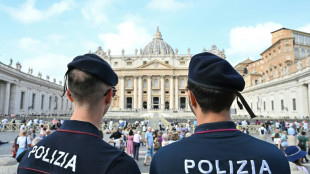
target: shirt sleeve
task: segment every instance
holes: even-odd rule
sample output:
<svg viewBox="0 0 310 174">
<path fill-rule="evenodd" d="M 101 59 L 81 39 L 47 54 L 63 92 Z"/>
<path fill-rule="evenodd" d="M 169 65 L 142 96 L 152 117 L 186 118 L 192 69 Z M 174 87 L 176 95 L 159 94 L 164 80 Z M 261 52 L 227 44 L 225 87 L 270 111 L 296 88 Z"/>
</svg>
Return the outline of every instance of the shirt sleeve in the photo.
<svg viewBox="0 0 310 174">
<path fill-rule="evenodd" d="M 27 144 L 30 145 L 31 143 L 30 137 L 28 135 L 27 137 Z"/>
<path fill-rule="evenodd" d="M 125 154 L 123 154 L 115 160 L 113 162 L 109 168 L 108 172 L 106 173 L 111 174 L 115 174 L 119 173 L 126 174 L 141 174 L 141 173 L 138 167 L 136 162 L 132 158 Z"/>
<path fill-rule="evenodd" d="M 151 162 L 150 168 L 150 172 L 148 173 L 153 174 L 158 174 L 157 167 L 157 154 L 155 154 Z"/>
</svg>

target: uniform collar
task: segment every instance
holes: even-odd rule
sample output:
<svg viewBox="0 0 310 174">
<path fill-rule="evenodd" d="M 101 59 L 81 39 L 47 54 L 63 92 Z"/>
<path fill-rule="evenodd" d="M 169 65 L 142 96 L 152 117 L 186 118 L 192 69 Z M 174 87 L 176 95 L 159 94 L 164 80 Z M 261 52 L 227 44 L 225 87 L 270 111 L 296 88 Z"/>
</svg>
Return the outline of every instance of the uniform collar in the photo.
<svg viewBox="0 0 310 174">
<path fill-rule="evenodd" d="M 224 121 L 226 122 L 222 122 L 208 123 L 202 124 L 196 127 L 195 132 L 195 133 L 203 131 L 214 130 L 215 130 L 236 129 L 236 127 L 235 123 L 234 123 L 230 121 Z"/>
<path fill-rule="evenodd" d="M 66 132 L 76 133 L 79 134 L 85 134 L 101 138 L 101 135 L 97 127 L 92 124 L 88 122 L 73 120 L 65 120 L 63 124 L 57 131 Z"/>
</svg>

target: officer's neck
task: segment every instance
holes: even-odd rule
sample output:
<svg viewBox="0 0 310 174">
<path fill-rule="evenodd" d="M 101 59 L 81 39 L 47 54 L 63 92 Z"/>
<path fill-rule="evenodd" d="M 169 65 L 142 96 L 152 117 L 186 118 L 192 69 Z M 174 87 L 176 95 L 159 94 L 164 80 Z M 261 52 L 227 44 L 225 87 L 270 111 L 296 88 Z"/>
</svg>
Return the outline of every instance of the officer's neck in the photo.
<svg viewBox="0 0 310 174">
<path fill-rule="evenodd" d="M 70 119 L 71 120 L 75 120 L 88 122 L 92 124 L 98 128 L 100 131 L 100 124 L 103 116 L 103 112 L 102 110 L 98 108 L 98 109 L 93 108 L 91 109 L 87 107 L 79 106 L 78 106 L 74 108 L 74 112 Z"/>
<path fill-rule="evenodd" d="M 197 125 L 208 123 L 220 122 L 227 121 L 231 121 L 230 115 L 230 111 L 228 110 L 224 110 L 218 113 L 213 112 L 209 111 L 208 113 L 204 113 L 200 110 L 201 111 L 196 113 L 197 119 Z"/>
</svg>

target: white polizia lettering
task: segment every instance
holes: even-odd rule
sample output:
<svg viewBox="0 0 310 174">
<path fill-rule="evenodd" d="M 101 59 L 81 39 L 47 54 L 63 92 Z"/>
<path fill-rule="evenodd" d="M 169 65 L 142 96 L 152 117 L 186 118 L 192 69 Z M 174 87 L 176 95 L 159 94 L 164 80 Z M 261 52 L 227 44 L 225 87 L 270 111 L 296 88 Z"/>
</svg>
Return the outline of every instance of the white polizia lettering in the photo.
<svg viewBox="0 0 310 174">
<path fill-rule="evenodd" d="M 44 146 L 34 146 L 32 150 L 29 152 L 28 157 L 29 158 L 33 157 L 31 156 L 33 155 L 35 159 L 40 159 L 44 162 L 57 166 L 62 167 L 65 169 L 69 168 L 70 167 L 74 173 L 76 171 L 76 167 L 77 155 L 71 155 L 70 153 L 62 152 L 64 151 L 54 150 L 54 151 L 49 148 L 45 148 Z M 194 162 L 193 160 L 193 163 L 195 166 Z"/>
<path fill-rule="evenodd" d="M 247 162 L 246 160 L 241 160 L 243 161 L 237 161 L 237 164 L 241 164 L 237 172 L 237 174 L 248 174 L 248 171 L 243 171 L 243 168 L 246 166 Z"/>
<path fill-rule="evenodd" d="M 201 160 L 197 161 L 190 159 L 185 159 L 184 162 L 184 167 L 185 173 L 193 173 L 197 172 L 207 174 L 213 173 L 222 174 L 235 174 L 233 173 L 242 174 L 256 174 L 256 172 L 260 174 L 266 173 L 271 174 L 271 171 L 269 165 L 266 160 L 261 160 L 261 162 L 258 160 L 240 160 L 236 161 L 230 160 Z M 69 165 L 69 162 L 66 164 Z"/>
<path fill-rule="evenodd" d="M 201 160 L 200 162 L 199 160 L 198 167 L 199 171 L 202 173 L 208 174 L 212 172 L 213 168 L 212 163 L 210 161 L 206 160 Z M 208 165 L 208 170 L 206 171 L 202 169 L 202 165 L 203 163 L 207 163 Z"/>
<path fill-rule="evenodd" d="M 260 170 L 260 174 L 263 174 L 264 171 L 267 171 L 269 173 L 267 174 L 271 174 L 271 173 L 268 163 L 264 160 L 262 160 L 262 164 Z"/>
<path fill-rule="evenodd" d="M 195 167 L 195 163 L 194 160 L 189 160 L 185 159 L 184 163 L 185 169 L 185 173 L 189 173 L 188 170 L 188 168 L 194 168 Z M 190 162 L 190 166 L 189 164 Z"/>
<path fill-rule="evenodd" d="M 215 160 L 216 166 L 216 170 L 217 174 L 226 174 L 226 170 L 221 171 L 219 165 L 219 160 Z"/>
</svg>

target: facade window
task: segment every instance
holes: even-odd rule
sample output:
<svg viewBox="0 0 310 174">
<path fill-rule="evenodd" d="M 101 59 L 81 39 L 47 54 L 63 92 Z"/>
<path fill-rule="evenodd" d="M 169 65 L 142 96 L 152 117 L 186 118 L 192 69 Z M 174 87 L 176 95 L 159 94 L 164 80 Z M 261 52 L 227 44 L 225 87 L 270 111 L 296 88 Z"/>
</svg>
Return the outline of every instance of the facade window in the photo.
<svg viewBox="0 0 310 174">
<path fill-rule="evenodd" d="M 127 87 L 131 88 L 132 86 L 132 81 L 133 80 L 129 79 L 127 81 Z"/>
<path fill-rule="evenodd" d="M 185 80 L 183 79 L 181 79 L 181 84 L 180 84 L 183 89 L 185 86 Z"/>
<path fill-rule="evenodd" d="M 114 66 L 117 67 L 118 66 L 118 62 L 114 62 Z"/>
<path fill-rule="evenodd" d="M 303 58 L 307 57 L 306 56 L 306 53 L 304 48 L 302 48 L 300 53 L 300 57 Z"/>
<path fill-rule="evenodd" d="M 51 110 L 51 106 L 52 98 L 50 95 L 49 100 L 49 110 Z"/>
<path fill-rule="evenodd" d="M 169 64 L 169 61 L 165 61 L 166 64 Z"/>
<path fill-rule="evenodd" d="M 132 62 L 130 60 L 128 63 L 127 61 L 127 66 L 131 66 L 132 64 Z"/>
<path fill-rule="evenodd" d="M 21 96 L 20 105 L 20 109 L 24 109 L 24 104 L 25 92 L 21 92 Z"/>
<path fill-rule="evenodd" d="M 310 37 L 308 36 L 306 36 L 305 40 L 306 38 L 306 45 L 310 45 Z"/>
<path fill-rule="evenodd" d="M 143 61 L 143 65 L 147 64 L 147 61 Z"/>
<path fill-rule="evenodd" d="M 296 99 L 294 98 L 292 99 L 293 105 L 293 109 L 295 112 L 296 108 Z"/>
<path fill-rule="evenodd" d="M 159 83 L 158 85 L 158 79 L 154 79 L 154 86 L 152 87 L 158 87 Z"/>
<path fill-rule="evenodd" d="M 66 110 L 68 110 L 68 98 L 66 101 Z"/>
<path fill-rule="evenodd" d="M 274 101 L 272 99 L 271 104 L 271 110 L 274 110 Z"/>
<path fill-rule="evenodd" d="M 185 65 L 185 61 L 180 61 L 180 64 L 181 66 Z"/>
<path fill-rule="evenodd" d="M 286 46 L 286 52 L 289 52 L 290 50 L 290 46 Z"/>
<path fill-rule="evenodd" d="M 147 80 L 144 80 L 143 83 L 143 88 L 147 88 Z"/>
<path fill-rule="evenodd" d="M 165 88 L 169 88 L 169 80 L 167 78 L 165 81 Z"/>
<path fill-rule="evenodd" d="M 32 94 L 32 109 L 35 109 L 35 100 L 36 94 Z"/>
<path fill-rule="evenodd" d="M 61 110 L 63 110 L 63 105 L 64 103 L 62 98 L 61 103 Z"/>
<path fill-rule="evenodd" d="M 281 100 L 281 110 L 284 110 L 284 102 L 285 101 Z"/>
<path fill-rule="evenodd" d="M 41 109 L 43 109 L 44 105 L 44 95 L 42 95 L 41 98 Z"/>
<path fill-rule="evenodd" d="M 300 56 L 299 50 L 300 49 L 296 48 L 294 50 L 295 57 L 299 58 Z"/>
<path fill-rule="evenodd" d="M 266 110 L 265 100 L 263 103 L 264 110 Z"/>
</svg>

